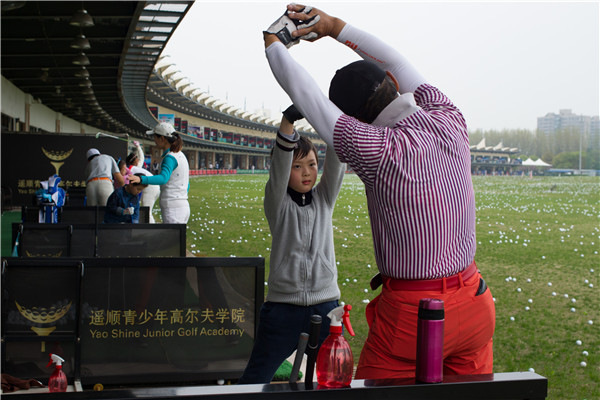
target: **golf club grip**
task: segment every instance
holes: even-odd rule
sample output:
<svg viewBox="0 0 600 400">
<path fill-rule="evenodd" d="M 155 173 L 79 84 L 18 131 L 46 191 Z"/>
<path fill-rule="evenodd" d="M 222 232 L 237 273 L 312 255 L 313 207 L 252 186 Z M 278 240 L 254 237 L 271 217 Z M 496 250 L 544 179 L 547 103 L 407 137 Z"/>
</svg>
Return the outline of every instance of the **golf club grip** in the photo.
<svg viewBox="0 0 600 400">
<path fill-rule="evenodd" d="M 322 317 L 318 315 L 311 315 L 311 329 L 308 346 L 306 371 L 305 374 L 305 382 L 312 383 L 313 379 L 314 371 L 314 367 L 317 356 L 317 351 L 319 340 L 321 325 L 322 321 Z"/>
<path fill-rule="evenodd" d="M 296 352 L 296 354 L 289 381 L 290 383 L 294 383 L 297 381 L 298 375 L 304 354 L 308 343 L 309 335 L 308 333 L 302 332 L 300 335 Z"/>
</svg>

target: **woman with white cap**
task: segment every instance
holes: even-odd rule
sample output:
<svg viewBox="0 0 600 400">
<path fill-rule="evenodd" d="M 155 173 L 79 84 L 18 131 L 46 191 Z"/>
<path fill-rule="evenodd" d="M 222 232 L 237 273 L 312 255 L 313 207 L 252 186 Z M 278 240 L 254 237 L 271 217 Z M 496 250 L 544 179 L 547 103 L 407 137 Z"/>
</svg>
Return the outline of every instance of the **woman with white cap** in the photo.
<svg viewBox="0 0 600 400">
<path fill-rule="evenodd" d="M 189 178 L 189 165 L 186 157 L 182 151 L 183 143 L 182 139 L 171 124 L 166 122 L 160 122 L 155 128 L 146 132 L 149 135 L 154 135 L 154 139 L 156 146 L 163 150 L 161 168 L 159 174 L 152 176 L 131 176 L 129 181 L 135 183 L 140 182 L 147 185 L 161 185 L 160 205 L 163 223 L 176 224 L 186 224 L 190 215 L 190 209 L 188 200 Z"/>
</svg>

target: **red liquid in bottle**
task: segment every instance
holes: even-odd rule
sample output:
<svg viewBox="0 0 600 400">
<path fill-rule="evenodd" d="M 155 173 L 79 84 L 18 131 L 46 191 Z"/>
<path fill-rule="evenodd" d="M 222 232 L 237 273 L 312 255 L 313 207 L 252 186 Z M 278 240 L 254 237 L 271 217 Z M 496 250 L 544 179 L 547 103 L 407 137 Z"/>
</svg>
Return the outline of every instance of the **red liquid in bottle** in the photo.
<svg viewBox="0 0 600 400">
<path fill-rule="evenodd" d="M 48 386 L 50 392 L 66 392 L 68 383 L 67 378 L 63 371 L 61 366 L 57 366 L 49 379 Z"/>
<path fill-rule="evenodd" d="M 345 338 L 341 335 L 341 326 L 339 333 L 331 332 L 320 348 L 317 359 L 317 372 L 316 370 L 318 384 L 325 387 L 336 388 L 349 386 L 352 380 L 354 362 L 352 353 L 349 345 Z"/>
</svg>

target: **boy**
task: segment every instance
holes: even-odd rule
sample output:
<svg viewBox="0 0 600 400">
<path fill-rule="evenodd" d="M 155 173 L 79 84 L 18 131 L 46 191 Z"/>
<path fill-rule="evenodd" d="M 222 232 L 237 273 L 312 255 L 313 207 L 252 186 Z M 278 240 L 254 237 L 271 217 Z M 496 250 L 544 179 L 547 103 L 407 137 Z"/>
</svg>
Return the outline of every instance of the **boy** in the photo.
<svg viewBox="0 0 600 400">
<path fill-rule="evenodd" d="M 110 195 L 107 201 L 104 219 L 104 223 L 139 223 L 140 194 L 147 185 L 145 185 L 138 183 L 129 183 L 117 189 Z"/>
<path fill-rule="evenodd" d="M 273 151 L 269 179 L 265 188 L 264 208 L 271 232 L 272 240 L 267 298 L 261 309 L 258 331 L 251 357 L 245 370 L 238 382 L 242 384 L 270 382 L 281 363 L 294 352 L 301 332 L 310 332 L 310 318 L 314 313 L 323 317 L 319 345 L 327 337 L 329 330 L 328 312 L 337 306 L 340 295 L 337 278 L 333 238 L 332 215 L 335 202 L 340 189 L 345 171 L 345 165 L 340 162 L 332 149 L 328 147 L 321 181 L 315 187 L 318 171 L 318 160 L 316 148 L 308 139 L 299 136 L 292 124 L 303 117 L 292 104 L 284 113 Z"/>
</svg>

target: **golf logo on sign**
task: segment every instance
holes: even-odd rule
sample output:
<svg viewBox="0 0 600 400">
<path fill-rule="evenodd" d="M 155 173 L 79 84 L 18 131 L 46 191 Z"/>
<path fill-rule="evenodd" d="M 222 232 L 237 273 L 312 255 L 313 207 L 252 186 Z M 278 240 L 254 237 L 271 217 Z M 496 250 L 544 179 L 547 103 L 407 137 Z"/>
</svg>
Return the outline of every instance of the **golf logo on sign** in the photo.
<svg viewBox="0 0 600 400">
<path fill-rule="evenodd" d="M 66 315 L 70 308 L 72 303 L 70 300 L 66 305 L 52 306 L 48 308 L 42 307 L 37 307 L 27 308 L 22 306 L 17 302 L 15 301 L 16 306 L 20 314 L 28 320 L 39 325 L 47 325 L 55 323 Z M 47 336 L 55 330 L 57 326 L 32 326 L 31 328 L 38 336 Z"/>
<path fill-rule="evenodd" d="M 65 160 L 70 156 L 73 151 L 73 147 L 69 150 L 65 151 L 51 150 L 47 150 L 42 147 L 42 151 L 47 158 L 51 160 L 50 163 L 54 166 L 56 175 L 59 175 L 59 171 L 60 167 L 64 164 L 64 160 Z"/>
</svg>

